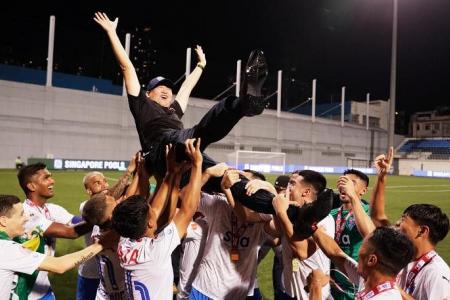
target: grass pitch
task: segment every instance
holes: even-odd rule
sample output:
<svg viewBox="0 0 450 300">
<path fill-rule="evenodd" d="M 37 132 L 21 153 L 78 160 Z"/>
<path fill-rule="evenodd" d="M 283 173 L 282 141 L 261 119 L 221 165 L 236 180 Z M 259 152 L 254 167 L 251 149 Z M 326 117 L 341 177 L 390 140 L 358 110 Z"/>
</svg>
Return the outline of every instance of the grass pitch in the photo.
<svg viewBox="0 0 450 300">
<path fill-rule="evenodd" d="M 450 216 L 450 179 L 440 179 L 400 176 L 392 176 L 388 178 L 386 201 L 388 215 L 392 223 L 399 219 L 403 210 L 408 206 L 414 203 L 426 203 L 438 205 Z M 54 175 L 55 181 L 55 197 L 51 201 L 64 207 L 73 214 L 79 214 L 79 204 L 88 197 L 83 190 L 82 179 L 86 172 L 74 171 L 55 171 Z M 75 298 L 76 280 L 77 270 L 72 270 L 63 275 L 51 275 L 52 285 L 58 300 L 70 300 Z M 272 272 L 273 252 L 270 252 L 258 267 L 258 279 L 259 285 L 265 299 L 273 299 L 272 282 Z M 25 198 L 18 184 L 15 170 L 0 170 L 0 194 L 13 194 Z M 82 249 L 84 246 L 82 238 L 75 240 L 69 240 L 59 239 L 57 243 L 57 256 Z M 450 260 L 450 239 L 447 235 L 445 240 L 440 243 L 437 250 L 448 264 Z M 110 184 L 114 184 L 114 180 L 120 177 L 121 173 L 117 172 L 103 172 L 109 180 Z M 328 186 L 334 188 L 338 175 L 327 175 Z M 364 198 L 370 199 L 371 188 L 375 179 L 372 175 L 369 192 Z M 268 180 L 273 182 L 276 176 L 269 175 Z"/>
</svg>

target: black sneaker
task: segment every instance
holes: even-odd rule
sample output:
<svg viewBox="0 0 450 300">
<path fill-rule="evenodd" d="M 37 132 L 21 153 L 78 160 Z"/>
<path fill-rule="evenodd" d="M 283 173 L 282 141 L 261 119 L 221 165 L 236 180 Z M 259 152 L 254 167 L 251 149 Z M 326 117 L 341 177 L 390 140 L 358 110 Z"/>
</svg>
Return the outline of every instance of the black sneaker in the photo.
<svg viewBox="0 0 450 300">
<path fill-rule="evenodd" d="M 260 50 L 253 50 L 250 55 L 247 62 L 244 73 L 244 78 L 240 92 L 240 96 L 242 103 L 245 116 L 254 116 L 262 113 L 268 102 L 263 96 L 261 92 L 263 85 L 267 78 L 268 74 L 268 69 L 264 53 Z"/>
</svg>

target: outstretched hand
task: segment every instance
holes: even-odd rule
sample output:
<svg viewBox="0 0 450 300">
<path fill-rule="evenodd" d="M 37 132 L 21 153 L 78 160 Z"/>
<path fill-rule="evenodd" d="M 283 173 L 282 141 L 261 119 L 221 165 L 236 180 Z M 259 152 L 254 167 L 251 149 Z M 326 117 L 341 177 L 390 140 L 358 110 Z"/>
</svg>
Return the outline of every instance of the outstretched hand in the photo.
<svg viewBox="0 0 450 300">
<path fill-rule="evenodd" d="M 192 163 L 192 165 L 201 166 L 201 165 L 203 161 L 203 157 L 200 148 L 201 138 L 196 138 L 198 139 L 187 139 L 185 142 L 186 150 L 186 154 L 189 158 Z M 195 141 L 195 146 L 194 144 Z"/>
<path fill-rule="evenodd" d="M 105 13 L 101 12 L 96 12 L 95 14 L 94 21 L 98 23 L 106 32 L 115 31 L 117 31 L 116 30 L 118 23 L 118 18 L 114 18 L 116 19 L 113 21 L 111 21 Z"/>
<path fill-rule="evenodd" d="M 377 170 L 377 173 L 384 176 L 388 173 L 391 168 L 393 160 L 394 154 L 394 152 L 393 147 L 390 147 L 388 152 L 386 155 L 384 154 L 377 156 L 374 161 L 374 165 Z"/>
<path fill-rule="evenodd" d="M 197 45 L 195 49 L 196 55 L 197 53 L 198 63 L 201 64 L 204 68 L 206 65 L 206 57 L 201 46 Z"/>
</svg>

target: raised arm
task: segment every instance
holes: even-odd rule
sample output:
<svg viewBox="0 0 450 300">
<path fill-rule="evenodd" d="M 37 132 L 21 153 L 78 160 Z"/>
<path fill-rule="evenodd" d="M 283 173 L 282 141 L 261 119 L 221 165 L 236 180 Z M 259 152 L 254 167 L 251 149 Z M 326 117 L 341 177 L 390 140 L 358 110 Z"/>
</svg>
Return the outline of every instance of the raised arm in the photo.
<svg viewBox="0 0 450 300">
<path fill-rule="evenodd" d="M 140 91 L 140 87 L 139 80 L 136 73 L 135 69 L 125 50 L 122 45 L 116 32 L 118 21 L 118 17 L 112 22 L 105 13 L 99 12 L 95 13 L 94 21 L 98 23 L 106 32 L 111 43 L 113 52 L 118 62 L 123 74 L 127 92 L 130 95 L 134 96 L 138 96 Z"/>
<path fill-rule="evenodd" d="M 162 227 L 164 225 L 169 223 L 173 218 L 175 214 L 179 196 L 180 194 L 180 190 L 179 188 L 182 175 L 186 170 L 186 163 L 177 163 L 175 159 L 175 152 L 171 144 L 166 148 L 167 154 L 166 152 L 167 168 L 167 172 L 174 175 L 174 181 L 173 186 L 170 191 L 168 198 L 168 202 L 160 217 L 158 219 L 158 227 Z"/>
<path fill-rule="evenodd" d="M 335 241 L 335 240 L 325 233 L 325 232 L 322 228 L 318 228 L 313 234 L 313 239 L 324 253 L 342 272 L 346 273 L 344 266 L 347 256 Z"/>
<path fill-rule="evenodd" d="M 174 187 L 176 178 L 176 174 L 170 173 L 166 173 L 166 175 L 163 180 L 155 195 L 154 196 L 151 201 L 151 205 L 158 219 L 161 214 L 162 214 L 166 207 L 172 190 Z"/>
<path fill-rule="evenodd" d="M 375 230 L 375 226 L 370 217 L 365 212 L 360 199 L 356 193 L 355 189 L 354 184 L 349 178 L 345 176 L 341 176 L 338 180 L 338 186 L 339 190 L 343 190 L 347 194 L 351 201 L 353 211 L 357 228 L 362 237 L 366 236 Z"/>
<path fill-rule="evenodd" d="M 191 92 L 197 83 L 206 65 L 206 60 L 205 55 L 201 47 L 197 45 L 195 51 L 197 54 L 198 62 L 194 70 L 190 74 L 184 81 L 181 86 L 176 96 L 176 99 L 180 106 L 183 112 L 185 112 Z"/>
<path fill-rule="evenodd" d="M 197 209 L 200 198 L 201 181 L 202 173 L 201 167 L 203 159 L 202 154 L 200 150 L 200 139 L 198 139 L 196 144 L 194 147 L 194 139 L 190 139 L 186 141 L 186 152 L 191 161 L 191 171 L 190 180 L 187 186 L 184 199 L 182 200 L 180 209 L 175 215 L 173 220 L 177 228 L 180 238 L 184 237 L 186 233 L 187 227 L 195 213 Z"/>
<path fill-rule="evenodd" d="M 388 226 L 390 223 L 387 216 L 385 212 L 385 191 L 387 176 L 391 167 L 394 154 L 393 147 L 390 147 L 387 155 L 380 155 L 375 158 L 374 165 L 377 169 L 378 176 L 375 184 L 370 203 L 370 214 L 373 222 L 378 226 Z"/>
<path fill-rule="evenodd" d="M 134 173 L 135 173 L 139 153 L 136 153 L 132 158 L 130 161 L 128 166 L 126 170 L 114 186 L 109 189 L 108 190 L 108 195 L 112 196 L 113 198 L 117 200 L 123 196 L 124 192 L 128 185 L 130 176 Z"/>
</svg>

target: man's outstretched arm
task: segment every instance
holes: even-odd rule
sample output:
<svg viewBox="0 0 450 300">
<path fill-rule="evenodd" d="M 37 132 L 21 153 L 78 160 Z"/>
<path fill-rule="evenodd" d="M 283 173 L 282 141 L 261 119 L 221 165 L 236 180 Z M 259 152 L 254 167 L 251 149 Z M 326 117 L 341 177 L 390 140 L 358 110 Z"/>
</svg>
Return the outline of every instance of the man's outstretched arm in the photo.
<svg viewBox="0 0 450 300">
<path fill-rule="evenodd" d="M 197 54 L 198 60 L 197 66 L 195 68 L 190 74 L 184 81 L 181 86 L 176 96 L 176 99 L 180 106 L 183 112 L 185 112 L 191 92 L 197 83 L 206 65 L 206 60 L 205 55 L 201 47 L 197 45 L 195 50 Z"/>
<path fill-rule="evenodd" d="M 200 139 L 197 140 L 197 143 L 194 147 L 194 139 L 189 139 L 185 141 L 186 148 L 186 152 L 191 162 L 191 171 L 189 184 L 186 187 L 185 196 L 181 202 L 181 206 L 179 210 L 175 215 L 173 220 L 177 228 L 180 238 L 184 237 L 188 226 L 198 207 L 200 199 L 201 180 L 202 174 L 201 166 L 203 161 L 202 154 L 200 150 Z"/>
<path fill-rule="evenodd" d="M 370 203 L 370 214 L 373 222 L 378 226 L 386 226 L 391 225 L 385 211 L 385 191 L 387 176 L 391 167 L 394 154 L 392 146 L 386 155 L 380 155 L 375 158 L 374 164 L 377 169 L 378 176 L 375 184 Z"/>
<path fill-rule="evenodd" d="M 105 13 L 99 12 L 95 13 L 94 21 L 98 23 L 106 32 L 111 43 L 113 52 L 119 64 L 123 74 L 126 87 L 127 93 L 132 96 L 138 96 L 140 91 L 140 86 L 138 78 L 134 67 L 125 50 L 122 45 L 116 32 L 118 21 L 118 17 L 112 22 Z"/>
</svg>

